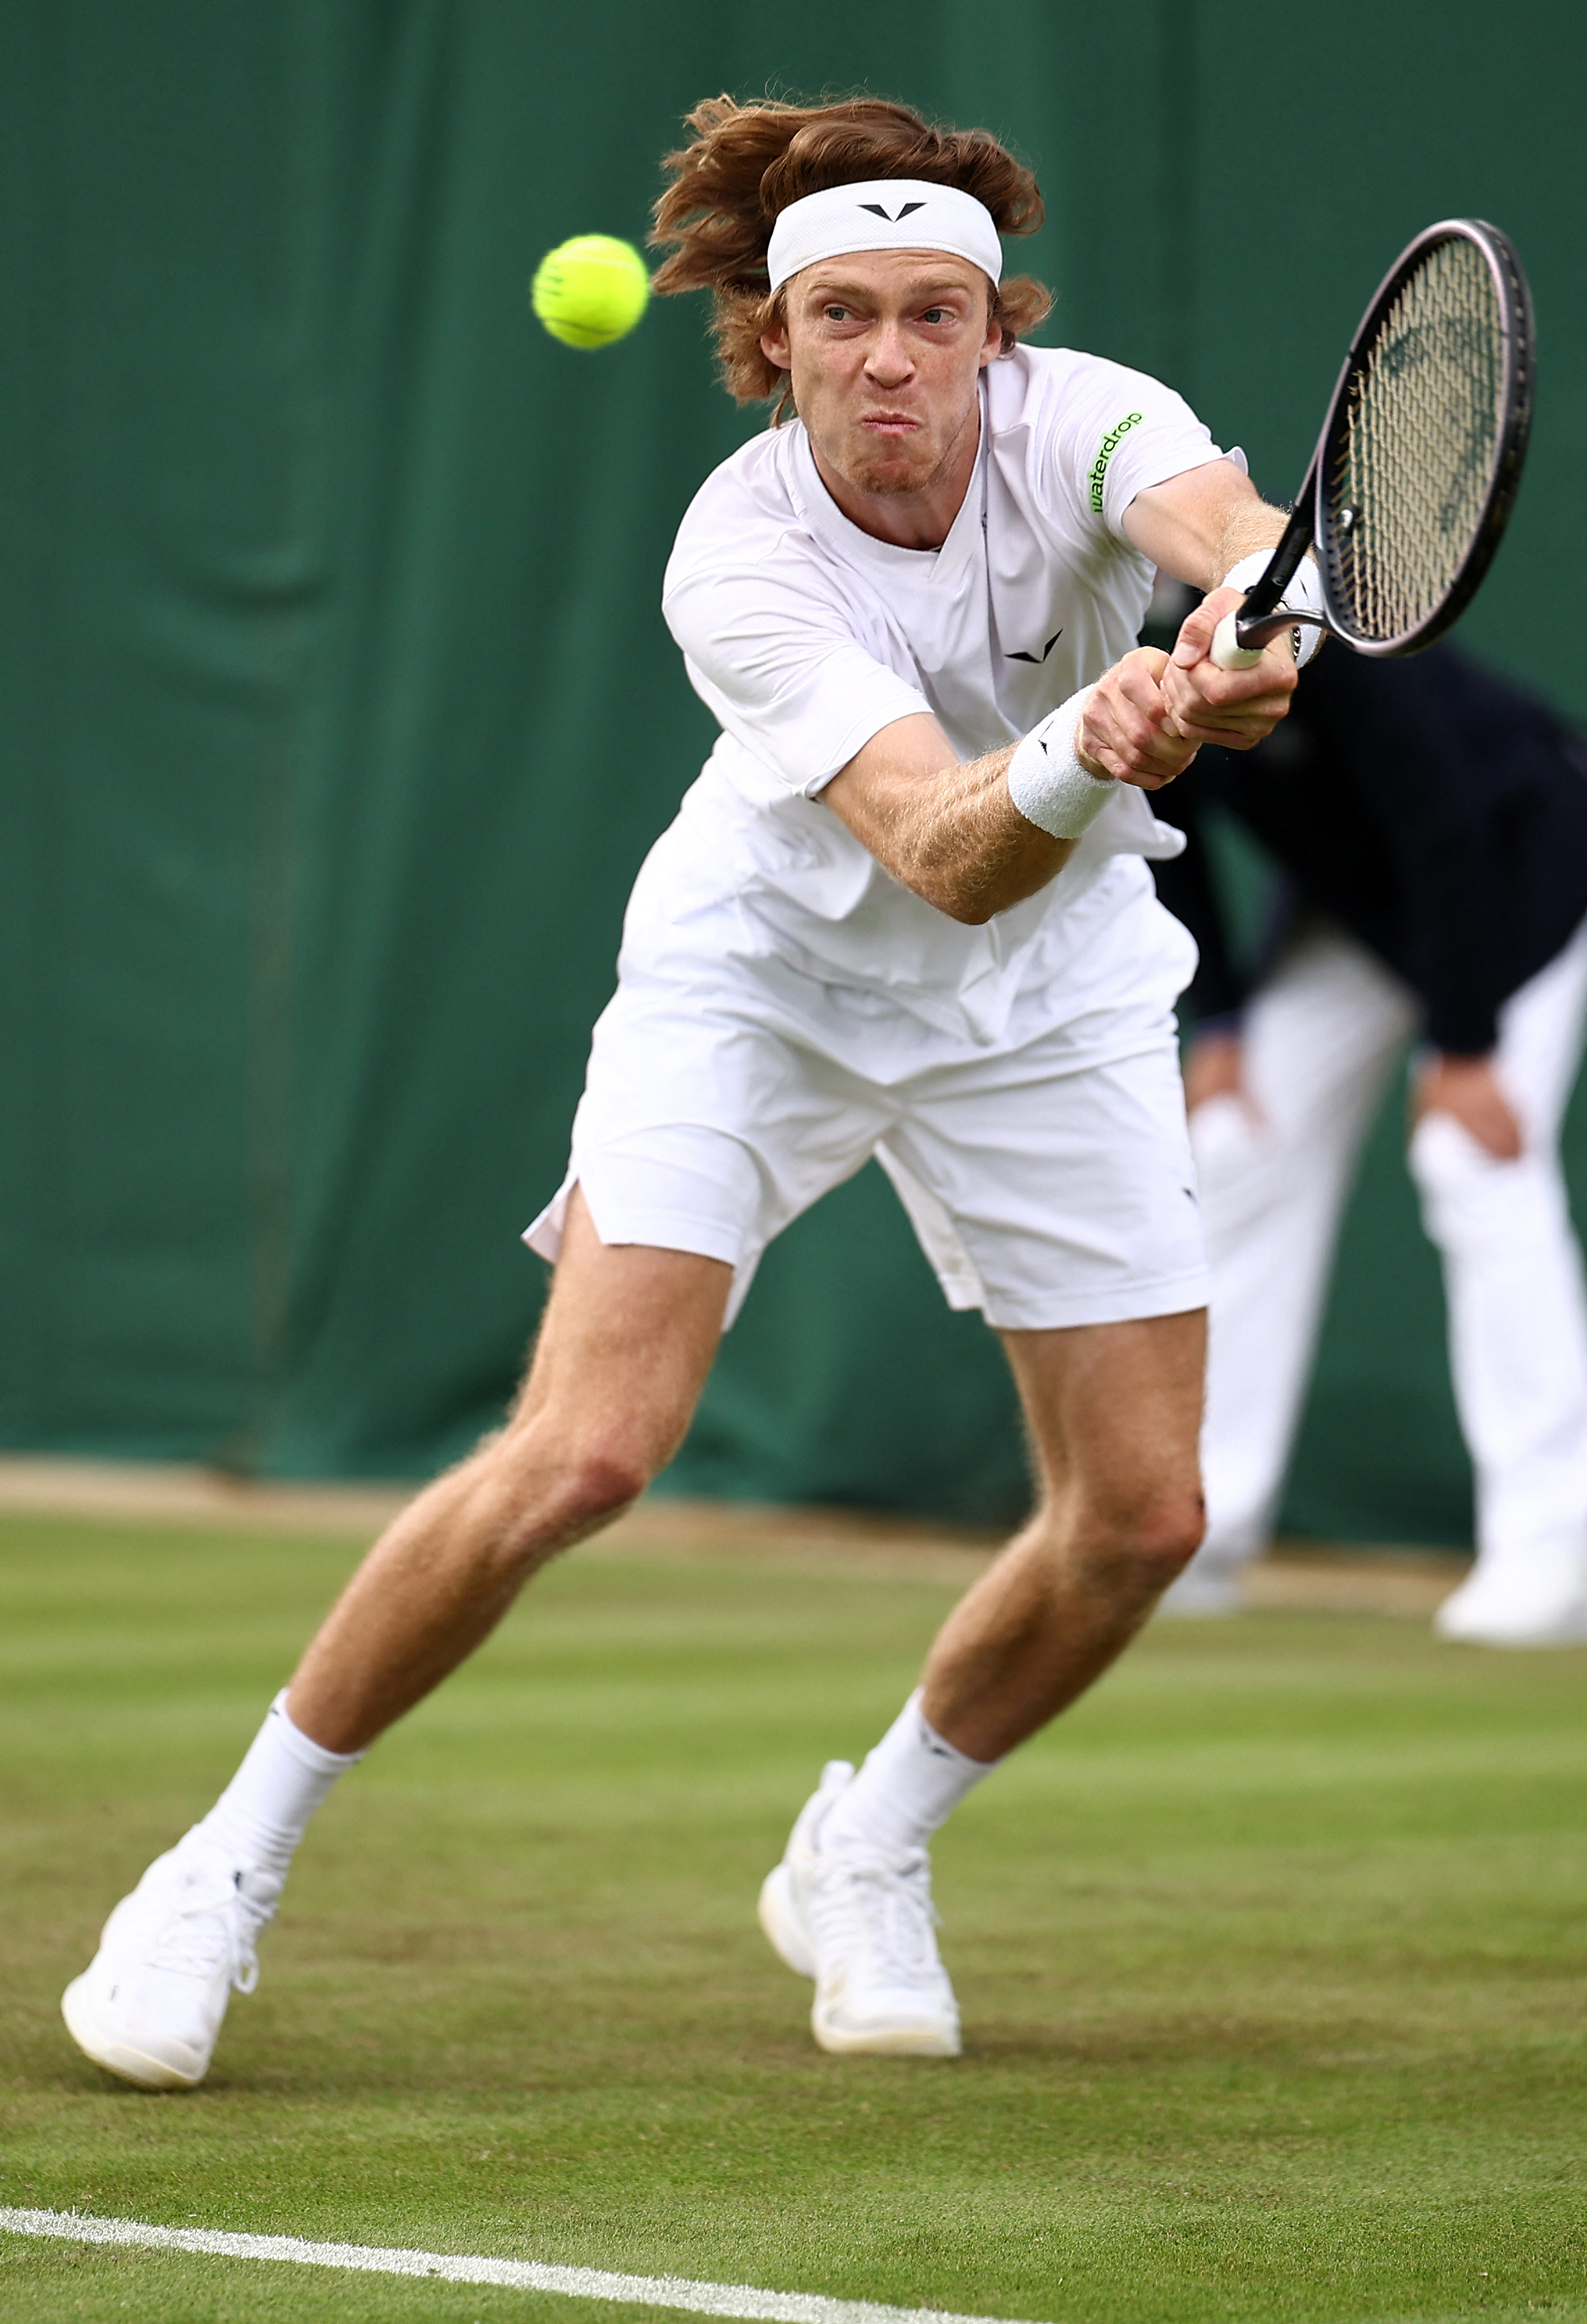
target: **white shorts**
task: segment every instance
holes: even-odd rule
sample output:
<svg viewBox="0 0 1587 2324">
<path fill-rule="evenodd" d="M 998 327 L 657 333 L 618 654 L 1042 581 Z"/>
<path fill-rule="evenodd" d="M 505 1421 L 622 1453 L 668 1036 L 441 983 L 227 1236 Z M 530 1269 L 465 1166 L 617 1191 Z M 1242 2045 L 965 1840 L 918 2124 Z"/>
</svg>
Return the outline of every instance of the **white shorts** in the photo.
<svg viewBox="0 0 1587 2324">
<path fill-rule="evenodd" d="M 601 1240 L 698 1252 L 734 1268 L 726 1321 L 737 1314 L 762 1251 L 799 1214 L 875 1156 L 896 1188 L 951 1306 L 979 1309 L 1000 1329 L 1045 1329 L 1183 1313 L 1206 1304 L 1204 1256 L 1186 1121 L 1172 1006 L 1195 964 L 1192 939 L 1158 903 L 1144 870 L 1130 869 L 1121 899 L 1055 984 L 1020 996 L 1005 1038 L 990 1047 L 927 1023 L 884 993 L 821 982 L 780 957 L 678 942 L 641 967 L 623 958 L 618 991 L 597 1023 L 566 1182 L 523 1238 L 545 1259 L 557 1258 L 570 1191 L 580 1185 Z"/>
</svg>

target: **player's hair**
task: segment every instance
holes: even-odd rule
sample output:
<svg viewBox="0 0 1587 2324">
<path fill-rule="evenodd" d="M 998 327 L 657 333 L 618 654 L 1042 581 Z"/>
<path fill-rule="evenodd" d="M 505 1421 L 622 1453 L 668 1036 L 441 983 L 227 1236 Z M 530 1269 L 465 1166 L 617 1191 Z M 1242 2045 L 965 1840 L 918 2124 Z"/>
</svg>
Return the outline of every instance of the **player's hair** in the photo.
<svg viewBox="0 0 1587 2324">
<path fill-rule="evenodd" d="M 724 383 L 739 403 L 780 396 L 774 420 L 792 406 L 786 375 L 771 364 L 759 344 L 763 334 L 785 318 L 784 292 L 770 295 L 766 251 L 777 214 L 795 199 L 832 187 L 876 178 L 913 178 L 957 188 L 983 202 L 1001 234 L 1018 235 L 1036 230 L 1046 214 L 1035 178 L 989 132 L 937 127 L 903 105 L 865 97 L 810 106 L 768 99 L 743 106 L 726 95 L 701 102 L 686 118 L 695 142 L 665 157 L 671 181 L 655 207 L 651 244 L 674 247 L 653 278 L 653 289 L 662 295 L 707 288 L 714 296 L 713 327 Z M 1004 355 L 1051 310 L 1051 294 L 1029 276 L 1015 276 L 992 288 L 991 315 L 1001 327 Z"/>
</svg>

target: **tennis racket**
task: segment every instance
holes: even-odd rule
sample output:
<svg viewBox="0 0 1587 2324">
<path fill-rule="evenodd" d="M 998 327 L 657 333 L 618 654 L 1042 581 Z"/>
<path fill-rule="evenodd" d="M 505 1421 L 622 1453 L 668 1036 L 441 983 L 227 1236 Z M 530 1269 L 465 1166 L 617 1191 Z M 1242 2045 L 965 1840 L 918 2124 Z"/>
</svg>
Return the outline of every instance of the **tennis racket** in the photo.
<svg viewBox="0 0 1587 2324">
<path fill-rule="evenodd" d="M 1299 621 L 1325 629 L 1359 653 L 1398 658 L 1426 648 L 1452 626 L 1476 593 L 1502 538 L 1518 485 L 1530 428 L 1535 363 L 1533 317 L 1527 282 L 1514 247 L 1500 231 L 1477 219 L 1453 219 L 1429 226 L 1403 252 L 1373 299 L 1347 355 L 1306 476 L 1271 560 L 1238 612 L 1225 616 L 1214 634 L 1211 658 L 1224 669 L 1251 667 L 1267 641 Z M 1284 607 L 1283 594 L 1308 548 L 1315 548 L 1324 613 Z"/>
</svg>

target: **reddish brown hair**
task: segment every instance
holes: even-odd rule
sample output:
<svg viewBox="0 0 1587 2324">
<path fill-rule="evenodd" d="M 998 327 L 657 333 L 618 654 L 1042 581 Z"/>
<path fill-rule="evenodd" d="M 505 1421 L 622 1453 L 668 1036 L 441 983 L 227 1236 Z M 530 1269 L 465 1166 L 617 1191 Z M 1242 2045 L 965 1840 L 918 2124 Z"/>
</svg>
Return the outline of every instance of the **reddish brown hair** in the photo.
<svg viewBox="0 0 1587 2324">
<path fill-rule="evenodd" d="M 724 384 L 739 403 L 783 395 L 776 417 L 787 407 L 787 382 L 761 349 L 761 337 L 783 318 L 782 294 L 770 295 L 766 257 L 775 216 L 793 200 L 834 186 L 877 178 L 913 178 L 958 188 L 983 201 L 1001 234 L 1018 235 L 1036 230 L 1045 211 L 1034 176 L 987 132 L 935 127 L 905 106 L 867 97 L 810 106 L 770 100 L 743 106 L 725 95 L 702 102 L 686 118 L 695 141 L 664 160 L 671 181 L 656 206 L 651 244 L 672 249 L 652 281 L 659 294 L 708 289 L 714 299 L 713 329 Z M 1047 290 L 1029 277 L 1017 275 L 992 288 L 991 316 L 1001 325 L 1003 354 L 1045 318 L 1053 302 Z"/>
</svg>

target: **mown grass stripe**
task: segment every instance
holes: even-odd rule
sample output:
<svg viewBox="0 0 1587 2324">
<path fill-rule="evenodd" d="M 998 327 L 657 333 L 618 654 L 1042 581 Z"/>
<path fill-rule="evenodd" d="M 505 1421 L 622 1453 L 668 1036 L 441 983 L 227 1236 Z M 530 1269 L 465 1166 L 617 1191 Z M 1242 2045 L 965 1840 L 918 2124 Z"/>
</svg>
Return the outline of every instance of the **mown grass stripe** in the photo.
<svg viewBox="0 0 1587 2324">
<path fill-rule="evenodd" d="M 199 2229 L 174 2228 L 137 2221 L 38 2209 L 0 2207 L 0 2229 L 18 2235 L 441 2280 L 676 2309 L 729 2319 L 765 2319 L 767 2324 L 994 2324 L 994 2319 L 954 2315 L 942 2311 L 665 2277 L 653 2277 L 473 2255 L 460 2255 Z"/>
</svg>

